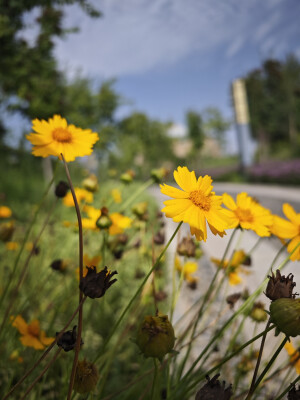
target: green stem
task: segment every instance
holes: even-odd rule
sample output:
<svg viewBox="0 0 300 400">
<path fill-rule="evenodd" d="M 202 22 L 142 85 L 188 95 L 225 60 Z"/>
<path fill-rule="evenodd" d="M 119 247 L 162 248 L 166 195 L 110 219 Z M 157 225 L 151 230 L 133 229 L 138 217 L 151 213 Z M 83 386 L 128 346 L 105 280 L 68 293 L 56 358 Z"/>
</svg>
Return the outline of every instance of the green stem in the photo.
<svg viewBox="0 0 300 400">
<path fill-rule="evenodd" d="M 180 379 L 189 356 L 192 348 L 193 343 L 193 339 L 200 319 L 204 308 L 212 293 L 214 286 L 216 280 L 220 271 L 222 267 L 218 268 L 205 294 L 196 319 L 192 330 L 191 336 L 191 340 L 187 350 L 185 356 L 178 373 L 178 380 Z M 220 265 L 222 266 L 231 245 L 236 232 L 237 232 L 237 229 L 235 229 L 232 234 L 228 242 L 223 255 Z"/>
<path fill-rule="evenodd" d="M 153 179 L 151 178 L 147 181 L 136 190 L 123 204 L 121 208 L 120 213 L 124 212 L 128 207 L 131 203 L 133 203 L 136 198 L 145 190 L 153 184 Z"/>
<path fill-rule="evenodd" d="M 227 356 L 227 357 L 223 358 L 221 362 L 212 368 L 210 370 L 199 375 L 198 371 L 196 374 L 197 378 L 186 389 L 186 394 L 191 390 L 201 381 L 206 377 L 204 376 L 210 375 L 215 371 L 217 370 L 228 361 L 238 354 L 245 348 L 261 337 L 265 334 L 266 330 L 264 330 L 264 331 L 254 337 L 242 345 L 236 350 Z M 268 332 L 275 328 L 275 325 L 273 325 L 268 328 L 267 332 Z M 181 381 L 180 385 L 184 383 L 185 382 Z M 176 391 L 176 386 L 175 389 Z"/>
<path fill-rule="evenodd" d="M 293 388 L 300 379 L 300 375 L 283 391 L 278 397 L 277 396 L 275 400 L 280 400 Z"/>
<path fill-rule="evenodd" d="M 211 340 L 210 340 L 208 344 L 196 359 L 184 377 L 185 380 L 190 373 L 191 373 L 196 366 L 200 360 L 207 352 L 219 337 L 221 337 L 224 332 L 231 324 L 238 315 L 242 314 L 262 291 L 270 278 L 266 277 L 259 287 L 256 289 L 252 295 L 248 297 L 248 298 L 234 314 L 227 320 L 223 326 Z M 293 254 L 300 245 L 300 242 L 279 266 L 277 270 L 281 270 L 290 260 L 291 255 Z"/>
<path fill-rule="evenodd" d="M 75 192 L 69 171 L 67 164 L 64 158 L 63 154 L 60 154 L 64 164 L 66 174 L 72 195 L 74 201 L 77 217 L 78 223 L 79 245 L 79 269 L 80 283 L 83 278 L 83 234 L 82 221 L 80 209 Z M 79 289 L 79 303 L 78 322 L 78 326 L 74 357 L 73 362 L 68 391 L 67 400 L 71 399 L 77 365 L 78 359 L 81 343 L 82 323 L 83 317 L 83 292 Z"/>
<path fill-rule="evenodd" d="M 133 296 L 127 305 L 114 326 L 110 334 L 106 340 L 103 346 L 103 350 L 109 342 L 114 334 L 121 323 L 123 319 L 142 290 L 145 284 L 151 275 L 154 270 L 155 270 L 163 256 L 167 250 L 169 246 L 175 237 L 181 226 L 183 222 L 180 222 L 172 236 L 163 250 L 160 254 L 155 263 L 150 270 Z M 98 354 L 94 362 L 98 359 L 101 354 Z"/>
<path fill-rule="evenodd" d="M 45 191 L 43 195 L 42 199 L 37 208 L 24 236 L 24 238 L 19 251 L 16 257 L 11 275 L 9 280 L 4 290 L 0 300 L 0 308 L 1 310 L 2 303 L 5 298 L 10 286 L 13 281 L 13 278 L 16 272 L 17 267 L 19 262 L 26 243 L 27 241 L 33 226 L 36 221 L 37 216 L 42 207 L 50 189 L 54 181 L 55 176 L 57 169 L 57 164 L 55 169 L 54 174 Z"/>
<path fill-rule="evenodd" d="M 156 388 L 158 373 L 158 369 L 157 362 L 156 358 L 153 359 L 154 365 L 154 373 L 152 385 L 151 394 L 151 400 L 155 400 Z"/>
<path fill-rule="evenodd" d="M 267 333 L 265 330 L 265 334 L 263 335 L 260 347 L 259 353 L 256 364 L 251 384 L 247 398 L 247 400 L 249 396 L 249 400 L 251 398 L 256 386 L 255 387 L 255 383 L 258 371 L 262 356 L 264 346 L 267 334 Z M 269 319 L 266 325 L 266 330 L 270 325 L 270 319 Z"/>
<path fill-rule="evenodd" d="M 249 400 L 252 398 L 253 394 L 268 371 L 273 364 L 276 359 L 286 343 L 289 339 L 290 338 L 286 337 L 285 338 L 279 346 L 278 348 L 269 362 L 257 380 L 254 386 L 249 393 L 245 400 Z"/>
</svg>

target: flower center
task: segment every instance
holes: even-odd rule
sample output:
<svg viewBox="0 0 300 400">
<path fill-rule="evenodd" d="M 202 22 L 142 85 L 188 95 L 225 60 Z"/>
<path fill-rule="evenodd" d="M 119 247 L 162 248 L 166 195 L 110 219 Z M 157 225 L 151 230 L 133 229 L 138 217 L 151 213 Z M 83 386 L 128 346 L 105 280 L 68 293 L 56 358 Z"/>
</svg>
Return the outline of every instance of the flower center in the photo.
<svg viewBox="0 0 300 400">
<path fill-rule="evenodd" d="M 35 324 L 29 324 L 28 327 L 28 333 L 33 336 L 38 338 L 39 337 L 40 329 L 39 331 L 39 326 L 38 326 Z"/>
<path fill-rule="evenodd" d="M 205 195 L 201 190 L 198 190 L 190 192 L 189 199 L 190 200 L 194 203 L 193 204 L 205 211 L 209 211 L 211 203 L 211 199 L 210 196 Z"/>
<path fill-rule="evenodd" d="M 235 213 L 237 217 L 241 222 L 245 222 L 252 223 L 254 219 L 251 210 L 247 209 L 236 208 Z"/>
<path fill-rule="evenodd" d="M 52 136 L 54 140 L 63 143 L 70 143 L 72 138 L 72 136 L 70 132 L 67 129 L 59 127 L 57 128 L 55 128 L 52 132 Z"/>
</svg>

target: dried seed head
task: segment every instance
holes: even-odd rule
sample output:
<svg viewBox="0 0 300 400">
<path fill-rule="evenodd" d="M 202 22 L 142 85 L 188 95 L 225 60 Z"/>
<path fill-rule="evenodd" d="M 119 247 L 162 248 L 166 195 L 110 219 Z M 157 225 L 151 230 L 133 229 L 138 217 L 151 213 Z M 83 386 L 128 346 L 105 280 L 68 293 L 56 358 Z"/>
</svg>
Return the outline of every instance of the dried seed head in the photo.
<svg viewBox="0 0 300 400">
<path fill-rule="evenodd" d="M 272 274 L 269 278 L 265 294 L 269 299 L 273 301 L 282 298 L 295 298 L 295 294 L 292 293 L 294 288 L 296 284 L 293 280 L 293 276 L 291 273 L 287 275 L 287 277 L 281 274 L 279 270 L 276 270 L 276 276 L 272 271 Z"/>
<path fill-rule="evenodd" d="M 96 367 L 93 363 L 89 362 L 84 359 L 85 360 L 79 361 L 78 361 L 76 369 L 74 384 L 74 390 L 79 393 L 82 394 L 90 392 L 96 387 L 97 382 L 99 378 L 98 372 Z"/>
<path fill-rule="evenodd" d="M 165 240 L 165 234 L 163 230 L 158 231 L 153 237 L 153 240 L 155 244 L 160 245 L 164 244 Z"/>
<path fill-rule="evenodd" d="M 58 198 L 62 198 L 65 197 L 69 189 L 69 187 L 68 183 L 64 181 L 60 181 L 57 185 L 55 189 L 55 194 Z"/>
<path fill-rule="evenodd" d="M 231 398 L 232 394 L 232 388 L 230 384 L 225 390 L 225 385 L 227 384 L 223 380 L 222 385 L 218 379 L 219 375 L 221 374 L 216 374 L 211 380 L 208 375 L 206 378 L 208 382 L 197 392 L 195 400 L 228 400 Z"/>
<path fill-rule="evenodd" d="M 193 257 L 195 257 L 196 249 L 196 245 L 193 239 L 189 237 L 184 237 L 178 245 L 177 248 L 177 253 L 182 256 Z"/>
<path fill-rule="evenodd" d="M 73 329 L 65 332 L 61 335 L 57 342 L 58 347 L 62 347 L 65 352 L 67 352 L 73 350 L 75 347 L 77 338 L 77 334 L 76 330 L 77 326 L 74 326 Z M 60 333 L 61 332 L 56 332 L 56 338 Z M 81 339 L 81 345 L 85 343 L 82 340 Z"/>
<path fill-rule="evenodd" d="M 295 386 L 293 386 L 293 387 L 288 393 L 288 398 L 286 399 L 291 400 L 300 400 L 300 389 L 299 385 L 297 390 Z"/>
<path fill-rule="evenodd" d="M 241 297 L 241 292 L 238 293 L 235 293 L 230 295 L 226 297 L 226 301 L 228 305 L 229 305 L 232 310 L 235 304 Z"/>
<path fill-rule="evenodd" d="M 111 280 L 111 277 L 117 273 L 116 271 L 112 272 L 108 271 L 107 267 L 106 267 L 97 273 L 95 265 L 91 267 L 87 267 L 88 271 L 85 277 L 83 277 L 80 283 L 79 287 L 82 292 L 87 296 L 91 298 L 98 298 L 102 297 L 112 284 L 118 280 L 116 279 Z"/>
</svg>

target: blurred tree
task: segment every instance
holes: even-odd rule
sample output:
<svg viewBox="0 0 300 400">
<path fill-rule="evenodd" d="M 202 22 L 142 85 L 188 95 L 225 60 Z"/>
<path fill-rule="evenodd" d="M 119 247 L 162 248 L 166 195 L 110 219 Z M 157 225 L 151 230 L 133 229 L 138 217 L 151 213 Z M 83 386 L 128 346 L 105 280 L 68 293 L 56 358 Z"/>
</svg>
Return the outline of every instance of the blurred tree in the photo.
<svg viewBox="0 0 300 400">
<path fill-rule="evenodd" d="M 217 140 L 219 144 L 221 149 L 223 149 L 226 143 L 225 138 L 225 133 L 231 125 L 231 121 L 224 118 L 221 112 L 218 108 L 212 107 L 207 107 L 203 112 L 204 126 L 204 130 L 211 136 Z"/>
<path fill-rule="evenodd" d="M 149 176 L 150 168 L 159 167 L 162 161 L 165 162 L 173 160 L 172 142 L 171 138 L 167 135 L 167 131 L 171 124 L 160 122 L 156 120 L 152 120 L 143 113 L 135 112 L 129 116 L 120 121 L 119 126 L 119 131 L 118 146 L 119 152 L 113 155 L 114 161 L 116 163 L 116 156 L 119 163 L 121 160 L 123 168 L 127 168 L 131 165 L 137 167 L 143 176 Z"/>
<path fill-rule="evenodd" d="M 253 137 L 257 139 L 259 144 L 259 159 L 267 158 L 270 151 L 289 143 L 291 151 L 294 152 L 298 150 L 299 142 L 300 121 L 299 117 L 300 105 L 299 97 L 300 93 L 300 64 L 295 56 L 290 55 L 282 62 L 270 59 L 264 62 L 261 69 L 257 69 L 250 72 L 245 79 L 247 91 L 250 114 L 250 120 Z"/>
<path fill-rule="evenodd" d="M 66 106 L 66 84 L 63 73 L 58 68 L 57 63 L 53 55 L 54 37 L 62 37 L 67 33 L 77 29 L 66 30 L 62 26 L 63 13 L 65 5 L 77 4 L 92 17 L 96 17 L 101 14 L 85 0 L 0 0 L 0 42 L 1 52 L 0 75 L 0 104 L 11 110 L 17 110 L 30 119 L 37 118 L 47 118 L 58 112 L 64 114 Z M 39 15 L 35 20 L 38 33 L 33 44 L 28 42 L 21 33 L 26 28 L 25 15 L 34 10 L 39 10 Z"/>
<path fill-rule="evenodd" d="M 191 139 L 193 143 L 194 151 L 197 151 L 201 149 L 204 143 L 204 138 L 205 136 L 203 128 L 203 123 L 202 119 L 201 114 L 195 111 L 191 110 L 189 110 L 186 114 L 186 121 L 188 133 L 189 138 Z"/>
</svg>

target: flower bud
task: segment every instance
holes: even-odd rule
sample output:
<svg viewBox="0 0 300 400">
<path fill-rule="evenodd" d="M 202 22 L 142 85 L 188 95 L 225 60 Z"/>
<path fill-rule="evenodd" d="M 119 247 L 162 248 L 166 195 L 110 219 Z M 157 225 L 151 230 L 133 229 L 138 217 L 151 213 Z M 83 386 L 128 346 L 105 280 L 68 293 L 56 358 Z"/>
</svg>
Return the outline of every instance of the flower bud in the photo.
<svg viewBox="0 0 300 400">
<path fill-rule="evenodd" d="M 93 174 L 83 180 L 82 184 L 85 189 L 92 193 L 97 191 L 98 187 L 98 182 L 97 177 Z"/>
<path fill-rule="evenodd" d="M 270 306 L 270 312 L 271 322 L 273 322 L 279 330 L 285 334 L 285 335 L 295 337 L 300 334 L 300 326 L 299 322 L 300 318 L 300 299 L 286 298 L 281 298 L 272 302 Z"/>
<path fill-rule="evenodd" d="M 147 212 L 148 207 L 148 203 L 146 202 L 141 202 L 136 204 L 132 207 L 132 211 L 138 218 L 143 219 L 144 216 Z"/>
<path fill-rule="evenodd" d="M 162 167 L 163 168 L 156 169 L 152 169 L 150 173 L 151 177 L 155 183 L 159 183 L 165 178 L 166 178 L 169 172 L 167 169 Z"/>
<path fill-rule="evenodd" d="M 178 245 L 177 248 L 177 253 L 182 256 L 193 257 L 195 257 L 196 247 L 196 245 L 193 239 L 189 237 L 184 237 Z"/>
<path fill-rule="evenodd" d="M 76 369 L 74 384 L 74 390 L 79 393 L 82 394 L 90 392 L 96 387 L 97 382 L 99 378 L 98 372 L 96 367 L 93 363 L 89 362 L 84 359 L 85 360 L 79 361 L 78 361 Z"/>
<path fill-rule="evenodd" d="M 131 183 L 135 175 L 134 171 L 130 170 L 127 171 L 121 175 L 120 179 L 122 182 L 127 184 Z"/>
<path fill-rule="evenodd" d="M 145 357 L 153 357 L 162 360 L 164 356 L 172 350 L 174 346 L 175 340 L 174 331 L 172 326 L 167 317 L 169 316 L 158 313 L 158 316 L 151 316 L 149 315 L 144 318 L 144 320 L 140 326 L 137 333 L 136 343 Z"/>
<path fill-rule="evenodd" d="M 14 222 L 12 221 L 8 221 L 10 222 L 4 222 L 0 224 L 0 240 L 4 242 L 10 241 L 13 235 L 14 229 L 15 231 Z"/>
<path fill-rule="evenodd" d="M 64 181 L 60 181 L 57 185 L 55 189 L 55 194 L 58 198 L 62 198 L 65 197 L 69 189 L 69 184 Z"/>
<path fill-rule="evenodd" d="M 112 221 L 108 214 L 109 213 L 107 208 L 106 207 L 102 207 L 101 211 L 101 215 L 100 216 L 97 220 L 96 222 L 96 226 L 100 229 L 107 229 L 112 225 Z"/>
<path fill-rule="evenodd" d="M 57 341 L 57 346 L 60 347 L 66 352 L 73 350 L 75 347 L 77 338 L 77 334 L 76 330 L 77 326 L 75 326 L 74 325 L 73 330 L 65 331 L 61 336 L 60 332 L 56 332 L 56 337 L 59 336 L 59 334 L 60 336 L 59 339 Z M 81 346 L 83 343 L 82 338 L 81 340 Z"/>
<path fill-rule="evenodd" d="M 254 303 L 250 316 L 255 322 L 262 322 L 266 321 L 268 317 L 267 314 L 264 309 L 264 304 L 260 302 L 255 302 L 257 303 Z"/>
</svg>

